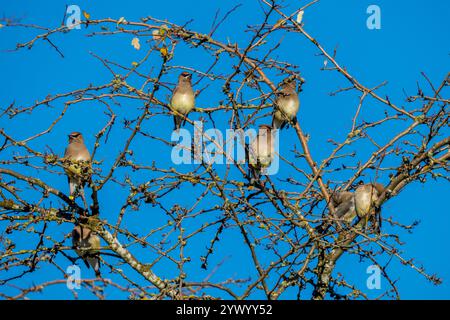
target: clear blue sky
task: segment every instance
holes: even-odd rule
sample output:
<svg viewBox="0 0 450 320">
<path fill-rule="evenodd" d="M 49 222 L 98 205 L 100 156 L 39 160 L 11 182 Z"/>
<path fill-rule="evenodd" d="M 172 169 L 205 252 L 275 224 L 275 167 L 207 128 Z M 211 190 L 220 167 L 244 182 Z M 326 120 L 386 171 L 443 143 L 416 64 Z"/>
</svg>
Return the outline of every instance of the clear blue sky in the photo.
<svg viewBox="0 0 450 320">
<path fill-rule="evenodd" d="M 404 89 L 408 94 L 415 94 L 417 81 L 425 87 L 425 83 L 419 73 L 423 71 L 437 85 L 449 70 L 450 43 L 448 17 L 450 6 L 448 1 L 428 1 L 348 0 L 342 1 L 324 0 L 306 10 L 304 17 L 305 29 L 331 52 L 338 45 L 337 60 L 368 88 L 387 80 L 388 84 L 378 92 L 382 96 L 388 94 L 390 99 L 399 105 L 405 105 Z M 13 100 L 18 105 L 27 106 L 51 93 L 63 93 L 92 84 L 97 85 L 110 81 L 110 74 L 89 52 L 128 65 L 144 56 L 145 50 L 136 51 L 130 45 L 131 35 L 102 38 L 85 38 L 86 29 L 52 37 L 65 56 L 64 60 L 46 42 L 38 41 L 31 51 L 5 52 L 19 42 L 31 39 L 36 30 L 3 27 L 0 31 L 0 107 L 5 109 Z M 402 233 L 404 258 L 413 258 L 430 273 L 435 273 L 444 280 L 442 285 L 434 286 L 414 271 L 395 260 L 389 266 L 391 277 L 397 281 L 402 299 L 450 298 L 450 256 L 448 252 L 450 217 L 448 206 L 449 185 L 443 182 L 429 182 L 425 184 L 415 183 L 407 187 L 400 195 L 383 205 L 383 214 L 387 217 L 392 216 L 402 223 L 409 224 L 416 220 L 422 221 L 412 234 Z M 301 94 L 301 108 L 299 120 L 304 131 L 311 136 L 309 143 L 314 158 L 318 161 L 329 155 L 333 147 L 326 143 L 330 137 L 342 141 L 349 129 L 358 99 L 357 94 L 346 94 L 330 97 L 328 93 L 349 84 L 337 73 L 319 71 L 324 61 L 311 43 L 300 36 L 288 35 L 277 53 L 280 58 L 299 65 L 302 75 L 307 81 Z M 261 22 L 261 12 L 256 1 L 221 1 L 215 0 L 193 1 L 120 1 L 73 1 L 94 18 L 123 17 L 131 21 L 147 15 L 181 24 L 193 18 L 189 28 L 208 34 L 215 11 L 220 7 L 222 14 L 238 3 L 243 4 L 214 35 L 219 40 L 226 41 L 227 37 L 243 45 L 249 34 L 243 32 L 246 26 Z M 63 154 L 66 143 L 66 134 L 72 131 L 83 131 L 88 146 L 92 149 L 95 133 L 102 128 L 107 120 L 102 109 L 91 103 L 85 103 L 69 110 L 64 118 L 46 138 L 32 143 L 32 147 L 45 151 L 46 144 L 55 152 Z M 20 18 L 25 23 L 32 23 L 48 27 L 60 26 L 66 2 L 60 1 L 12 1 L 0 0 L 0 16 Z M 238 231 L 231 230 L 223 234 L 219 250 L 210 259 L 210 267 L 228 257 L 220 269 L 225 279 L 230 276 L 243 278 L 255 275 Z M 61 109 L 63 104 L 56 104 L 31 115 L 22 115 L 12 122 L 1 117 L 0 126 L 18 139 L 41 131 L 51 123 Z M 364 289 L 367 276 L 365 270 L 370 263 L 347 255 L 339 261 L 337 270 L 346 276 L 349 282 Z M 100 194 L 103 218 L 114 220 L 126 192 L 112 185 Z M 139 233 L 142 225 L 155 226 L 168 219 L 149 206 L 147 211 L 134 217 L 132 212 L 125 226 Z M 153 159 L 160 165 L 167 162 L 166 152 L 154 150 L 163 145 L 131 145 L 137 155 L 136 159 L 149 165 Z M 99 150 L 97 157 L 106 167 L 127 138 L 120 135 L 120 127 L 116 127 L 111 136 L 114 142 Z M 371 4 L 380 5 L 382 15 L 382 30 L 367 30 L 366 25 L 366 8 Z M 161 116 L 148 122 L 147 129 L 158 128 L 158 133 L 168 140 L 172 126 L 172 118 Z M 36 270 L 33 276 L 14 283 L 22 287 L 52 279 L 52 268 Z M 205 59 L 187 54 L 178 54 L 172 63 L 206 69 Z M 31 297 L 55 299 L 72 297 L 63 286 L 56 286 Z M 206 234 L 196 239 L 190 252 L 194 258 L 203 254 L 212 234 Z M 208 94 L 202 94 L 198 101 L 198 106 L 215 106 L 220 99 Z M 169 202 L 192 203 L 190 189 L 169 198 Z M 141 106 L 133 102 L 122 106 L 121 116 L 129 119 L 137 114 L 132 108 Z M 198 258 L 188 269 L 198 280 L 210 273 L 200 270 Z M 287 1 L 286 13 L 292 12 L 308 1 Z M 65 177 L 47 181 L 63 190 L 67 188 Z M 54 227 L 51 231 L 62 236 L 70 231 L 70 225 Z M 174 275 L 159 264 L 154 271 L 166 278 Z M 382 142 L 391 137 L 394 132 L 387 127 L 378 137 Z M 123 294 L 108 288 L 108 298 L 124 298 Z M 373 103 L 374 113 L 384 111 L 384 106 Z M 295 298 L 296 290 L 290 289 L 283 298 Z M 175 83 L 176 75 L 169 75 L 164 80 L 171 84 Z M 0 287 L 1 292 L 15 292 L 11 287 Z M 381 292 L 365 290 L 373 298 Z M 280 175 L 292 173 L 282 167 Z M 68 264 L 67 260 L 59 258 L 60 265 Z M 80 297 L 93 298 L 81 291 Z M 388 177 L 382 176 L 380 181 L 387 183 Z M 161 100 L 169 92 L 161 91 Z M 0 272 L 0 279 L 10 276 Z M 38 175 L 36 171 L 28 170 L 29 174 Z M 286 153 L 293 148 L 284 147 Z M 252 298 L 264 298 L 261 294 Z M 143 182 L 149 177 L 141 176 Z M 366 107 L 366 113 L 373 110 Z"/>
</svg>

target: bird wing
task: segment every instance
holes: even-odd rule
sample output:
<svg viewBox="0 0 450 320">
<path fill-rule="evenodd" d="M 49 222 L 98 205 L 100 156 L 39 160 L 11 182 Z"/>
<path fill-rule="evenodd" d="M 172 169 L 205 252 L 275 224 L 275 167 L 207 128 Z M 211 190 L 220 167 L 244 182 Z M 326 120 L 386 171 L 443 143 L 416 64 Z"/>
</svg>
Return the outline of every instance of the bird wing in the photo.
<svg viewBox="0 0 450 320">
<path fill-rule="evenodd" d="M 353 197 L 353 192 L 343 191 L 341 192 L 337 192 L 333 194 L 331 199 L 333 202 L 333 203 L 335 206 L 341 204 L 341 203 L 350 201 Z"/>
<path fill-rule="evenodd" d="M 343 202 L 336 208 L 335 215 L 339 218 L 344 217 L 349 211 L 354 210 L 354 203 L 353 198 L 348 201 Z"/>
</svg>

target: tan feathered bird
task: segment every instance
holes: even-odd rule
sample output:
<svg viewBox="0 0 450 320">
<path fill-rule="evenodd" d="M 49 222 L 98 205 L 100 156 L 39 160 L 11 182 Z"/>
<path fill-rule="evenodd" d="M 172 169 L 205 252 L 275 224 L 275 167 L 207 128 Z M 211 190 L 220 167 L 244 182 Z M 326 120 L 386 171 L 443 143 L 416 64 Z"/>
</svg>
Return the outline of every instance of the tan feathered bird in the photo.
<svg viewBox="0 0 450 320">
<path fill-rule="evenodd" d="M 88 228 L 76 225 L 72 232 L 72 241 L 73 247 L 78 255 L 82 258 L 88 268 L 91 266 L 95 272 L 96 276 L 99 277 L 101 276 L 100 271 L 100 260 L 99 258 L 100 240 L 99 236 Z"/>
<path fill-rule="evenodd" d="M 375 204 L 380 196 L 384 191 L 384 186 L 379 183 L 375 183 L 363 184 L 362 181 L 353 193 L 349 192 L 343 192 L 337 193 L 333 200 L 338 205 L 334 214 L 341 219 L 350 224 L 357 215 L 361 219 L 366 219 L 366 226 L 369 219 L 378 215 L 378 223 L 376 227 L 377 231 L 381 226 L 381 218 Z"/>
<path fill-rule="evenodd" d="M 175 113 L 174 118 L 175 130 L 177 130 L 185 123 L 187 115 L 195 108 L 195 96 L 192 87 L 191 83 L 192 75 L 187 72 L 183 72 L 179 75 L 177 87 L 174 89 L 170 105 L 171 110 Z"/>
<path fill-rule="evenodd" d="M 354 193 L 346 191 L 341 191 L 343 192 L 338 192 L 332 195 L 332 202 L 335 207 L 335 216 L 349 224 L 353 221 L 356 216 L 355 202 Z"/>
<path fill-rule="evenodd" d="M 296 83 L 294 79 L 289 78 L 284 80 L 282 85 L 281 90 L 276 93 L 276 98 L 275 102 L 273 115 L 272 126 L 275 129 L 283 129 L 287 123 L 296 123 L 296 116 L 299 109 L 300 104 L 298 94 L 296 90 Z"/>
<path fill-rule="evenodd" d="M 257 137 L 251 142 L 249 150 L 249 164 L 254 172 L 255 178 L 259 177 L 259 175 L 263 169 L 270 166 L 274 157 L 274 142 L 272 138 L 272 127 L 269 125 L 260 125 L 258 131 Z"/>
<path fill-rule="evenodd" d="M 355 209 L 358 217 L 367 219 L 370 215 L 374 214 L 373 210 L 376 209 L 374 205 L 378 199 L 380 195 L 384 192 L 384 186 L 379 183 L 371 183 L 367 184 L 363 184 L 357 187 L 354 194 L 355 202 Z"/>
<path fill-rule="evenodd" d="M 80 132 L 73 132 L 68 135 L 69 139 L 69 143 L 65 151 L 64 158 L 69 161 L 65 168 L 65 171 L 68 177 L 70 193 L 71 197 L 80 194 L 86 207 L 87 205 L 84 193 L 84 185 L 90 180 L 91 172 L 91 157 L 89 152 L 85 145 L 83 137 Z"/>
<path fill-rule="evenodd" d="M 376 211 L 375 204 L 379 197 L 384 191 L 384 186 L 379 183 L 374 183 L 364 184 L 361 182 L 354 192 L 343 191 L 334 193 L 331 197 L 332 204 L 335 206 L 335 217 L 340 219 L 350 225 L 357 216 L 361 219 L 365 219 L 367 224 L 369 218 L 374 217 L 378 215 L 378 222 L 376 226 L 378 233 L 381 226 L 381 219 L 380 212 Z M 331 223 L 324 223 L 316 229 L 321 233 L 327 231 Z"/>
<path fill-rule="evenodd" d="M 342 191 L 340 192 L 336 192 L 331 195 L 331 202 L 335 208 L 334 214 L 334 218 L 336 218 L 344 222 L 349 225 L 351 224 L 356 216 L 355 204 L 354 197 L 354 192 Z M 332 220 L 324 220 L 316 229 L 319 233 L 323 233 L 327 231 L 332 224 Z"/>
</svg>

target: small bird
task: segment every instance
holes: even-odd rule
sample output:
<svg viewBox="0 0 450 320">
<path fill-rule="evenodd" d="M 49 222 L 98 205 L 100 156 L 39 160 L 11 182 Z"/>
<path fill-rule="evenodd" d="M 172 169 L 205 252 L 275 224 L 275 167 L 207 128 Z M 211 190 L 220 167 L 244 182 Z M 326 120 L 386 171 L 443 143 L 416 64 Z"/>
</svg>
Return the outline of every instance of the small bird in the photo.
<svg viewBox="0 0 450 320">
<path fill-rule="evenodd" d="M 72 232 L 72 241 L 73 247 L 78 255 L 82 258 L 88 268 L 91 266 L 95 272 L 96 276 L 99 277 L 101 276 L 100 271 L 100 263 L 99 254 L 100 244 L 100 240 L 99 236 L 88 228 L 76 225 Z"/>
<path fill-rule="evenodd" d="M 85 145 L 83 137 L 80 132 L 73 132 L 68 135 L 69 139 L 69 144 L 65 151 L 64 158 L 70 162 L 68 166 L 65 167 L 65 171 L 68 177 L 70 193 L 70 196 L 74 196 L 78 193 L 80 194 L 83 200 L 85 207 L 87 207 L 87 205 L 84 193 L 84 186 L 86 182 L 90 180 L 91 174 L 91 156 Z"/>
<path fill-rule="evenodd" d="M 356 216 L 355 204 L 354 197 L 354 193 L 346 191 L 340 192 L 334 192 L 331 196 L 331 202 L 335 208 L 334 214 L 334 218 L 341 220 L 347 224 L 350 225 Z M 325 220 L 316 228 L 317 232 L 321 233 L 325 233 L 329 228 L 332 224 L 332 220 Z"/>
<path fill-rule="evenodd" d="M 335 209 L 335 216 L 349 224 L 353 221 L 356 216 L 355 201 L 353 192 L 344 191 L 342 192 L 338 192 L 332 195 L 331 199 L 333 204 L 336 208 Z"/>
<path fill-rule="evenodd" d="M 259 177 L 259 173 L 265 168 L 269 167 L 271 165 L 274 155 L 274 142 L 272 138 L 272 127 L 269 125 L 260 125 L 259 128 L 257 137 L 251 142 L 249 150 L 249 164 L 253 171 L 255 178 Z"/>
<path fill-rule="evenodd" d="M 381 225 L 381 217 L 379 211 L 373 211 L 374 207 L 374 203 L 378 200 L 378 198 L 384 190 L 384 186 L 378 183 L 374 183 L 364 184 L 361 182 L 354 192 L 343 191 L 334 193 L 331 197 L 332 204 L 336 207 L 334 213 L 335 217 L 342 220 L 346 223 L 350 225 L 357 216 L 361 219 L 366 219 L 366 226 L 368 221 L 369 217 L 377 215 L 378 217 L 378 222 L 376 226 L 377 233 L 379 232 Z M 325 232 L 330 227 L 330 223 L 328 222 L 322 224 L 316 229 L 321 233 Z"/>
<path fill-rule="evenodd" d="M 281 86 L 281 90 L 276 93 L 276 98 L 274 106 L 272 125 L 274 129 L 283 129 L 287 123 L 296 123 L 296 115 L 299 109 L 299 98 L 296 89 L 296 84 L 295 79 L 289 78 L 284 80 Z"/>
<path fill-rule="evenodd" d="M 171 110 L 175 113 L 174 118 L 175 130 L 177 130 L 185 123 L 187 115 L 191 111 L 195 108 L 195 97 L 193 89 L 191 84 L 192 74 L 186 72 L 182 72 L 179 76 L 178 81 L 178 86 L 174 89 L 170 105 Z"/>
<path fill-rule="evenodd" d="M 381 226 L 381 218 L 379 214 L 378 209 L 373 206 L 385 189 L 383 185 L 379 183 L 370 183 L 368 184 L 362 184 L 355 189 L 354 198 L 356 214 L 362 219 L 365 218 L 367 223 L 369 216 L 378 215 L 378 219 L 379 223 L 377 227 L 378 231 Z M 376 209 L 376 211 L 372 210 Z"/>
</svg>

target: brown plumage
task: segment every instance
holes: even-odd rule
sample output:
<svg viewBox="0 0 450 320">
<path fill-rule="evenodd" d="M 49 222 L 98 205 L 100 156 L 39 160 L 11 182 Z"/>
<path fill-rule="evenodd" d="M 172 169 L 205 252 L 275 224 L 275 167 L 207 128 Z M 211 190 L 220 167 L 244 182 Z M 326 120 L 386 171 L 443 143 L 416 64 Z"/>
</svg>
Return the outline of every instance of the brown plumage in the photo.
<svg viewBox="0 0 450 320">
<path fill-rule="evenodd" d="M 335 207 L 335 216 L 340 219 L 344 220 L 345 222 L 350 224 L 356 216 L 355 203 L 354 199 L 354 195 L 352 192 L 344 191 L 342 192 L 338 192 L 332 195 L 332 202 Z"/>
<path fill-rule="evenodd" d="M 274 156 L 274 145 L 272 137 L 272 127 L 269 125 L 260 125 L 258 132 L 257 137 L 251 142 L 249 150 L 249 164 L 253 171 L 255 176 L 258 177 L 260 172 L 265 168 L 270 166 Z"/>
<path fill-rule="evenodd" d="M 361 218 L 367 217 L 369 214 L 373 214 L 374 205 L 377 200 L 384 190 L 384 186 L 379 183 L 370 183 L 368 184 L 363 184 L 359 186 L 355 191 L 355 207 L 357 215 Z"/>
<path fill-rule="evenodd" d="M 354 197 L 354 195 L 352 192 L 344 191 L 332 193 L 330 201 L 335 208 L 334 214 L 334 218 L 337 218 L 350 225 L 356 216 Z M 331 220 L 325 220 L 315 229 L 320 233 L 325 233 L 329 228 L 332 225 Z"/>
<path fill-rule="evenodd" d="M 280 91 L 276 93 L 276 97 L 273 116 L 272 125 L 274 129 L 283 129 L 286 124 L 290 122 L 295 123 L 296 121 L 296 116 L 299 109 L 299 99 L 298 94 L 296 90 L 296 83 L 294 79 L 286 79 L 283 83 Z"/>
<path fill-rule="evenodd" d="M 170 105 L 171 110 L 175 113 L 174 118 L 175 130 L 178 130 L 185 123 L 187 115 L 195 108 L 195 96 L 192 87 L 191 83 L 192 75 L 187 72 L 183 72 L 179 75 L 177 87 L 174 89 Z"/>
<path fill-rule="evenodd" d="M 334 193 L 331 197 L 331 201 L 335 209 L 334 215 L 348 224 L 351 224 L 357 215 L 361 219 L 365 219 L 367 224 L 369 218 L 378 218 L 378 222 L 375 219 L 377 232 L 379 232 L 381 225 L 381 216 L 378 208 L 375 208 L 375 204 L 381 194 L 383 193 L 385 189 L 383 185 L 379 183 L 374 183 L 364 184 L 361 182 L 354 192 L 343 191 Z M 321 233 L 322 233 L 329 229 L 330 223 L 323 223 L 316 229 Z"/>
<path fill-rule="evenodd" d="M 84 186 L 86 182 L 90 180 L 91 172 L 91 159 L 90 154 L 85 145 L 82 134 L 78 132 L 72 132 L 69 136 L 69 143 L 65 151 L 64 158 L 67 160 L 65 170 L 68 177 L 70 191 L 70 195 L 75 197 L 78 192 L 80 194 L 86 207 L 87 207 L 86 200 L 84 194 Z"/>
<path fill-rule="evenodd" d="M 97 277 L 101 277 L 100 270 L 100 263 L 99 254 L 100 244 L 100 240 L 99 236 L 88 228 L 76 225 L 72 232 L 72 241 L 73 247 L 79 256 L 81 257 L 88 268 L 91 266 L 94 270 Z"/>
</svg>

